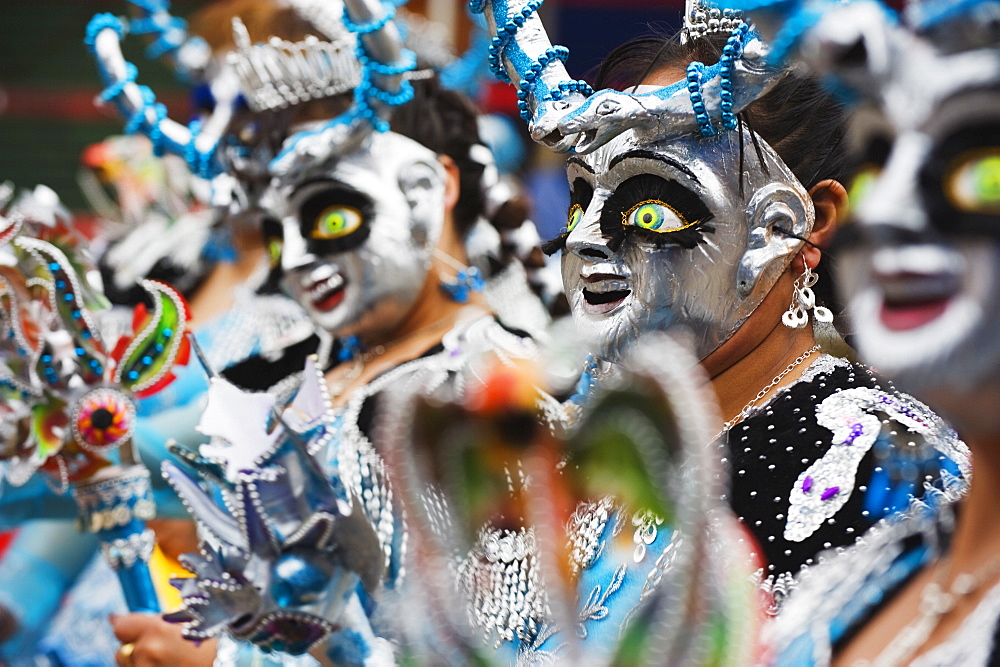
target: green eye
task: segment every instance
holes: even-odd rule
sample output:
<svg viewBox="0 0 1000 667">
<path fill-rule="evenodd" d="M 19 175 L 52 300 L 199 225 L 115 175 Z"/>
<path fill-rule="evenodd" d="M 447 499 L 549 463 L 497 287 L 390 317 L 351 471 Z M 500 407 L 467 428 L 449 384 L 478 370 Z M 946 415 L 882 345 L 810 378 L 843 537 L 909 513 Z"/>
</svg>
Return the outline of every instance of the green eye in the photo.
<svg viewBox="0 0 1000 667">
<path fill-rule="evenodd" d="M 281 239 L 275 238 L 270 238 L 267 244 L 267 247 L 270 267 L 273 268 L 277 266 L 280 262 L 283 243 Z"/>
<path fill-rule="evenodd" d="M 881 168 L 871 164 L 861 166 L 861 168 L 851 182 L 848 194 L 848 201 L 851 208 L 856 208 L 871 191 L 873 185 L 881 173 Z"/>
<path fill-rule="evenodd" d="M 576 227 L 583 216 L 584 212 L 580 204 L 573 204 L 571 208 L 570 208 L 567 225 L 567 232 L 571 232 Z"/>
<path fill-rule="evenodd" d="M 632 226 L 660 233 L 664 233 L 678 231 L 692 226 L 697 223 L 690 223 L 678 212 L 666 203 L 659 200 L 647 200 L 637 204 L 623 214 L 623 225 Z"/>
<path fill-rule="evenodd" d="M 347 206 L 332 206 L 323 210 L 317 218 L 311 236 L 316 239 L 329 240 L 340 238 L 352 233 L 360 227 L 362 222 L 362 215 L 358 209 Z"/>
<path fill-rule="evenodd" d="M 995 214 L 1000 213 L 1000 146 L 986 149 L 980 149 L 963 154 L 953 162 L 945 179 L 945 188 L 948 198 L 954 207 L 960 210 L 975 213 Z"/>
</svg>

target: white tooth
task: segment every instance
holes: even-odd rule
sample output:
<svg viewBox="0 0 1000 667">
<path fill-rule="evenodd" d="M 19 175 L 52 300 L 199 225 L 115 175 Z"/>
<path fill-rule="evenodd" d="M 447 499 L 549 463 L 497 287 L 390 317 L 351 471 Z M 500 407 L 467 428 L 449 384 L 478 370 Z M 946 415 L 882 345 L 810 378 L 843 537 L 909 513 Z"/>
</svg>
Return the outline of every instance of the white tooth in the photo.
<svg viewBox="0 0 1000 667">
<path fill-rule="evenodd" d="M 581 277 L 585 279 L 595 275 L 603 274 L 610 275 L 621 276 L 624 280 L 631 276 L 626 266 L 608 262 L 584 265 L 580 271 Z"/>
<path fill-rule="evenodd" d="M 310 272 L 308 277 L 310 281 L 317 283 L 328 279 L 337 273 L 334 268 L 334 267 L 329 264 L 321 264 L 312 271 Z"/>
<path fill-rule="evenodd" d="M 873 255 L 872 262 L 873 266 L 877 272 L 889 275 L 897 273 L 921 273 L 928 274 L 951 273 L 961 273 L 964 268 L 964 261 L 960 252 L 939 246 L 929 244 L 894 248 L 884 248 L 879 250 Z"/>
<path fill-rule="evenodd" d="M 342 276 L 338 273 L 333 276 L 326 281 L 325 285 L 328 290 L 333 291 L 339 289 L 342 285 L 344 281 Z"/>
<path fill-rule="evenodd" d="M 626 280 L 606 280 L 588 284 L 587 288 L 589 292 L 598 293 L 605 293 L 615 291 L 621 291 L 630 289 Z"/>
</svg>

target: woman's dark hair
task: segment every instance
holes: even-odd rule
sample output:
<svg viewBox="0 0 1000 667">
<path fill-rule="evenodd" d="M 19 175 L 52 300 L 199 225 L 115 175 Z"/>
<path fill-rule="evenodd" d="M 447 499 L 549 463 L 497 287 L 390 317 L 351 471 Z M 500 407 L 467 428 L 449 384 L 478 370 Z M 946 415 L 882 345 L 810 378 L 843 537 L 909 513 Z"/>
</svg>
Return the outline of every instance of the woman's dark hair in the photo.
<svg viewBox="0 0 1000 667">
<path fill-rule="evenodd" d="M 740 114 L 740 118 L 773 148 L 807 189 L 826 178 L 843 181 L 851 175 L 852 162 L 845 142 L 846 120 L 845 110 L 825 92 L 815 77 L 789 71 L 769 93 L 752 103 Z M 691 61 L 699 61 L 707 65 L 714 65 L 721 55 L 727 35 L 692 40 L 682 45 L 677 38 L 642 37 L 623 44 L 610 53 L 600 67 L 594 87 L 626 90 L 642 83 L 650 74 L 667 69 L 677 69 L 681 75 Z"/>
<path fill-rule="evenodd" d="M 481 142 L 477 123 L 478 113 L 473 103 L 460 93 L 443 88 L 437 77 L 413 81 L 414 95 L 413 100 L 395 109 L 389 123 L 392 131 L 410 138 L 437 153 L 451 158 L 457 166 L 460 174 L 460 196 L 453 213 L 456 226 L 460 235 L 464 237 L 472 227 L 483 209 L 483 196 L 481 187 L 484 165 L 470 158 L 470 149 Z"/>
<path fill-rule="evenodd" d="M 855 165 L 845 139 L 847 115 L 844 108 L 825 92 L 816 77 L 790 71 L 766 94 L 746 107 L 739 115 L 744 124 L 768 143 L 808 190 L 823 180 L 832 179 L 845 183 L 852 174 Z M 642 83 L 652 74 L 667 69 L 677 69 L 680 78 L 692 60 L 712 65 L 718 61 L 727 38 L 724 34 L 692 40 L 685 44 L 679 43 L 679 33 L 673 37 L 651 36 L 634 39 L 613 50 L 600 65 L 594 87 L 627 90 Z M 817 271 L 822 276 L 815 289 L 820 300 L 840 311 L 832 284 L 829 253 L 825 251 Z M 754 150 L 749 140 L 746 144 L 748 150 Z"/>
</svg>

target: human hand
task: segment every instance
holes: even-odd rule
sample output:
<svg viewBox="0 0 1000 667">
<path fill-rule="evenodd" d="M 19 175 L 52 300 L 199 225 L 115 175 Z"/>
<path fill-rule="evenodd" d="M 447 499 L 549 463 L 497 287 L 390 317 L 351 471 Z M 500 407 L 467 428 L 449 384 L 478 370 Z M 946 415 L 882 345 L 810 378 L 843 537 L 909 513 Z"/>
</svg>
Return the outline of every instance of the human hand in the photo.
<svg viewBox="0 0 1000 667">
<path fill-rule="evenodd" d="M 0 645 L 15 636 L 19 626 L 17 618 L 9 609 L 0 604 Z"/>
<path fill-rule="evenodd" d="M 159 616 L 139 613 L 133 613 L 124 615 L 111 615 L 110 620 L 115 635 L 123 644 L 116 653 L 115 658 L 117 665 L 124 667 L 140 667 L 183 664 L 190 667 L 207 666 L 213 665 L 217 649 L 217 641 L 210 640 L 197 644 L 182 637 L 180 627 L 163 621 Z"/>
</svg>

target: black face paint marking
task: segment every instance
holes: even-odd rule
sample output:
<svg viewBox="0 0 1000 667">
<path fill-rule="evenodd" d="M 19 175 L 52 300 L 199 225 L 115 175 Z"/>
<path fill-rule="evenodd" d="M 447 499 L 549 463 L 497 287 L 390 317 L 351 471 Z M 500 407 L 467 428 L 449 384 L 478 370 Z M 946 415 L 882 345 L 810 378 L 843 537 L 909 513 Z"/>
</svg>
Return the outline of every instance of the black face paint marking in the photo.
<svg viewBox="0 0 1000 667">
<path fill-rule="evenodd" d="M 608 171 L 611 171 L 618 164 L 627 159 L 646 159 L 660 162 L 677 171 L 683 174 L 696 183 L 701 183 L 695 174 L 684 164 L 672 158 L 647 150 L 633 150 L 618 155 L 613 158 L 609 164 Z"/>
<path fill-rule="evenodd" d="M 988 121 L 962 127 L 944 137 L 937 139 L 936 144 L 919 172 L 920 192 L 933 226 L 943 236 L 999 238 L 1000 234 L 996 211 L 1000 181 L 995 165 L 1000 152 L 1000 124 Z M 968 165 L 978 163 L 978 177 L 973 180 L 975 196 L 963 207 L 962 198 L 955 195 L 960 172 L 968 170 Z"/>
<path fill-rule="evenodd" d="M 314 255 L 321 256 L 344 252 L 356 248 L 369 237 L 371 220 L 374 213 L 374 202 L 366 195 L 342 184 L 331 182 L 329 187 L 313 193 L 298 206 L 298 218 L 302 235 L 305 240 L 308 251 Z M 324 211 L 337 206 L 358 210 L 361 216 L 361 224 L 356 230 L 342 237 L 333 239 L 316 238 L 314 233 L 320 218 Z"/>
<path fill-rule="evenodd" d="M 628 236 L 664 246 L 677 245 L 690 249 L 703 242 L 705 233 L 714 233 L 715 229 L 704 224 L 715 217 L 698 195 L 676 181 L 670 181 L 652 174 L 640 174 L 621 183 L 604 205 L 600 221 L 602 233 L 608 238 L 609 248 L 616 252 Z M 659 231 L 624 224 L 624 215 L 637 204 L 646 201 L 661 201 L 679 215 L 687 228 Z"/>
<path fill-rule="evenodd" d="M 568 225 L 575 207 L 579 207 L 584 213 L 590 205 L 594 192 L 592 185 L 583 178 L 576 178 L 571 186 L 570 206 L 567 213 Z M 542 243 L 541 248 L 546 255 L 552 255 L 564 249 L 568 235 L 571 230 L 567 226 L 567 230 L 551 240 Z M 584 163 L 577 158 L 570 158 L 570 162 Z"/>
</svg>

